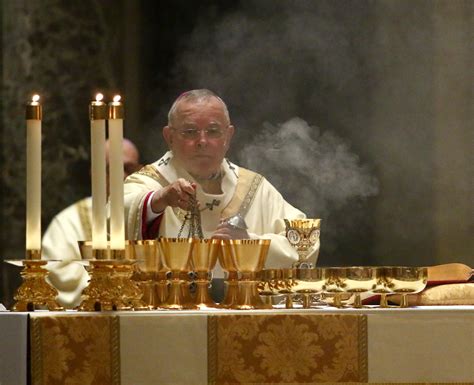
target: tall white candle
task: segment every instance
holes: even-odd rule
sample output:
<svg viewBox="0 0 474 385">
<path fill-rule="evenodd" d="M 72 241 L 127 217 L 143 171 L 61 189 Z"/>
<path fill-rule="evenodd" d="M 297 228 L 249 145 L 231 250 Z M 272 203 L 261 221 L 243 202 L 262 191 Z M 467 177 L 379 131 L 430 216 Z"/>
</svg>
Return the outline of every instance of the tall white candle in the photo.
<svg viewBox="0 0 474 385">
<path fill-rule="evenodd" d="M 33 255 L 27 251 L 41 250 L 41 129 L 42 109 L 39 102 L 40 96 L 34 95 L 31 102 L 26 105 L 26 128 L 27 132 L 26 145 L 27 170 L 26 175 L 26 243 L 27 257 Z M 34 253 L 35 258 L 39 258 L 41 253 Z"/>
<path fill-rule="evenodd" d="M 124 202 L 123 179 L 124 175 L 123 166 L 123 119 L 124 115 L 123 106 L 120 100 L 120 96 L 118 95 L 114 97 L 114 101 L 108 104 L 108 117 L 109 139 L 110 143 L 109 152 L 109 169 L 110 177 L 109 181 L 110 197 L 110 246 L 112 250 L 120 250 L 125 249 L 124 209 Z"/>
<path fill-rule="evenodd" d="M 91 174 L 92 196 L 92 249 L 107 249 L 107 231 L 106 208 L 106 170 L 105 147 L 106 138 L 105 127 L 105 123 L 107 115 L 107 105 L 102 101 L 103 95 L 99 93 L 96 96 L 96 100 L 91 102 L 90 106 L 91 152 Z"/>
</svg>

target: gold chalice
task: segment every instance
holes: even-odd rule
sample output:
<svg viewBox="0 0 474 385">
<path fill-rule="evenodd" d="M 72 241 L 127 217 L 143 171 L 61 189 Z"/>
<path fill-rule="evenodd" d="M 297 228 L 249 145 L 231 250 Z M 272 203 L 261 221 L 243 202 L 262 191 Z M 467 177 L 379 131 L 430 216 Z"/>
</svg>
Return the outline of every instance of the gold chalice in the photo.
<svg viewBox="0 0 474 385">
<path fill-rule="evenodd" d="M 354 267 L 349 267 L 345 268 L 345 273 L 344 288 L 345 292 L 355 294 L 354 302 L 352 306 L 355 308 L 362 308 L 361 293 L 371 292 L 376 286 L 377 279 L 376 276 L 376 269 L 371 267 L 358 266 Z"/>
<path fill-rule="evenodd" d="M 257 273 L 262 270 L 265 262 L 270 244 L 270 240 L 260 239 L 242 239 L 238 240 L 229 240 L 228 243 L 231 257 L 236 268 L 241 275 L 240 284 L 239 286 L 242 290 L 240 294 L 239 303 L 235 308 L 244 310 L 268 308 L 268 306 L 265 306 L 259 296 L 257 286 Z"/>
<path fill-rule="evenodd" d="M 218 307 L 217 305 L 212 299 L 209 294 L 208 289 L 210 281 L 210 273 L 215 267 L 217 260 L 217 255 L 221 248 L 221 240 L 215 239 L 197 239 L 194 245 L 191 259 L 194 273 L 195 273 L 196 293 L 194 300 L 194 304 L 201 309 Z"/>
<path fill-rule="evenodd" d="M 218 255 L 219 262 L 223 270 L 227 272 L 225 296 L 223 300 L 219 305 L 219 307 L 228 308 L 235 308 L 238 304 L 239 293 L 238 274 L 237 269 L 232 258 L 231 253 L 230 247 L 229 240 L 221 240 L 221 249 Z"/>
<path fill-rule="evenodd" d="M 393 267 L 387 268 L 386 273 L 387 285 L 394 293 L 401 294 L 400 308 L 404 308 L 409 306 L 407 298 L 407 294 L 414 294 L 422 291 L 426 287 L 428 270 L 426 267 L 416 267 L 401 266 L 397 267 Z"/>
<path fill-rule="evenodd" d="M 131 243 L 134 249 L 134 253 L 133 257 L 137 259 L 136 270 L 134 277 L 138 284 L 143 294 L 142 299 L 146 308 L 149 309 L 155 309 L 157 306 L 157 302 L 155 286 L 155 279 L 158 272 L 162 268 L 162 264 L 158 244 L 156 240 L 136 240 Z"/>
<path fill-rule="evenodd" d="M 321 268 L 302 268 L 300 269 L 295 269 L 294 285 L 292 288 L 292 292 L 300 294 L 303 296 L 303 308 L 311 308 L 311 297 L 322 292 L 325 284 L 324 270 Z"/>
<path fill-rule="evenodd" d="M 294 220 L 284 219 L 286 230 L 286 236 L 291 245 L 295 248 L 298 254 L 298 262 L 295 263 L 294 267 L 303 268 L 311 268 L 312 266 L 311 262 L 308 262 L 308 256 L 315 245 L 319 244 L 320 240 L 320 231 L 321 219 L 292 219 Z"/>
<path fill-rule="evenodd" d="M 339 308 L 343 308 L 344 306 L 342 302 L 342 295 L 346 292 L 345 288 L 346 286 L 345 282 L 346 278 L 346 268 L 342 267 L 328 267 L 323 269 L 323 274 L 325 281 L 323 289 L 323 292 L 328 294 L 333 297 L 333 306 Z"/>
<path fill-rule="evenodd" d="M 182 288 L 182 283 L 184 282 L 181 278 L 181 273 L 187 271 L 195 242 L 195 238 L 159 238 L 158 243 L 161 252 L 163 265 L 171 272 L 171 285 L 168 296 L 167 301 L 160 306 L 163 308 L 173 310 L 178 310 L 196 308 L 194 305 L 186 302 Z"/>
</svg>

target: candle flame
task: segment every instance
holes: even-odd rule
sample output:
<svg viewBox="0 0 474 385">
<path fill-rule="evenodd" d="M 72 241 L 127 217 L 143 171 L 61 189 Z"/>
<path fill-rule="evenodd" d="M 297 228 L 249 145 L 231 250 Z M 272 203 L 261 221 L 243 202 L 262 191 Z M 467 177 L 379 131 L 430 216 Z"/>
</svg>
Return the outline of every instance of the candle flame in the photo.
<svg viewBox="0 0 474 385">
<path fill-rule="evenodd" d="M 119 102 L 121 100 L 121 96 L 119 95 L 115 95 L 113 99 L 114 102 Z"/>
<path fill-rule="evenodd" d="M 34 102 L 38 102 L 40 100 L 40 96 L 37 94 L 36 94 L 32 96 L 32 101 Z"/>
<path fill-rule="evenodd" d="M 101 93 L 97 93 L 95 98 L 97 102 L 102 101 L 104 97 L 105 96 Z"/>
</svg>

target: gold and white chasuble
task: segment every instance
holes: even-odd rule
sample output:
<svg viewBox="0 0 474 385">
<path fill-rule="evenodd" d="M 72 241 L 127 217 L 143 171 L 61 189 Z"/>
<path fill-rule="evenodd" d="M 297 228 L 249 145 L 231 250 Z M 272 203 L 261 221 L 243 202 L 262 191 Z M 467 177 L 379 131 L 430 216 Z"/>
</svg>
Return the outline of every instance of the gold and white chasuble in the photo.
<svg viewBox="0 0 474 385">
<path fill-rule="evenodd" d="M 142 228 L 142 222 L 145 199 L 150 192 L 161 189 L 179 178 L 183 178 L 197 184 L 196 195 L 197 199 L 200 203 L 202 232 L 205 238 L 210 238 L 221 220 L 239 213 L 243 216 L 247 225 L 250 238 L 257 239 L 270 239 L 271 243 L 266 263 L 266 268 L 278 268 L 289 267 L 299 259 L 295 249 L 286 240 L 284 219 L 300 219 L 305 218 L 305 214 L 285 201 L 281 194 L 264 178 L 254 172 L 241 168 L 225 159 L 221 166 L 221 186 L 222 194 L 206 194 L 197 181 L 178 164 L 170 150 L 162 158 L 130 176 L 126 179 L 124 188 L 125 200 L 125 214 L 127 239 L 143 239 Z M 167 237 L 177 237 L 186 213 L 178 208 L 167 207 L 163 213 L 158 236 Z M 319 249 L 319 242 L 314 248 L 308 260 L 315 264 L 318 255 Z M 222 277 L 222 270 L 219 265 L 214 272 L 214 277 Z M 188 228 L 184 228 L 183 234 L 188 234 Z"/>
</svg>

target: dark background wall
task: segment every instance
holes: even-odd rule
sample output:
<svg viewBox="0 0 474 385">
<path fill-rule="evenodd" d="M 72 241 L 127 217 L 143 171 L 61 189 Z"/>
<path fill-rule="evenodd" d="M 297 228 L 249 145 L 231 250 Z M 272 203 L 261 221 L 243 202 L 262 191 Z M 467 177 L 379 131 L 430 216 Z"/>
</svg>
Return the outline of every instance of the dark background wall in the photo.
<svg viewBox="0 0 474 385">
<path fill-rule="evenodd" d="M 126 108 L 125 134 L 138 144 L 145 162 L 154 160 L 166 149 L 160 134 L 171 102 L 184 90 L 203 87 L 213 89 L 227 101 L 237 132 L 229 158 L 263 173 L 289 201 L 312 217 L 323 218 L 320 265 L 403 264 L 425 265 L 458 261 L 473 265 L 473 99 L 472 2 L 467 0 L 364 1 L 279 1 L 257 0 L 225 1 L 104 1 L 4 0 L 0 3 L 2 45 L 1 66 L 1 257 L 18 259 L 24 257 L 25 207 L 25 138 L 24 105 L 34 91 L 41 94 L 43 103 L 43 230 L 56 212 L 81 197 L 90 194 L 88 104 L 98 89 L 110 97 L 117 91 L 123 95 Z M 19 279 L 17 269 L 3 263 L 0 268 L 1 301 L 8 304 Z"/>
</svg>

